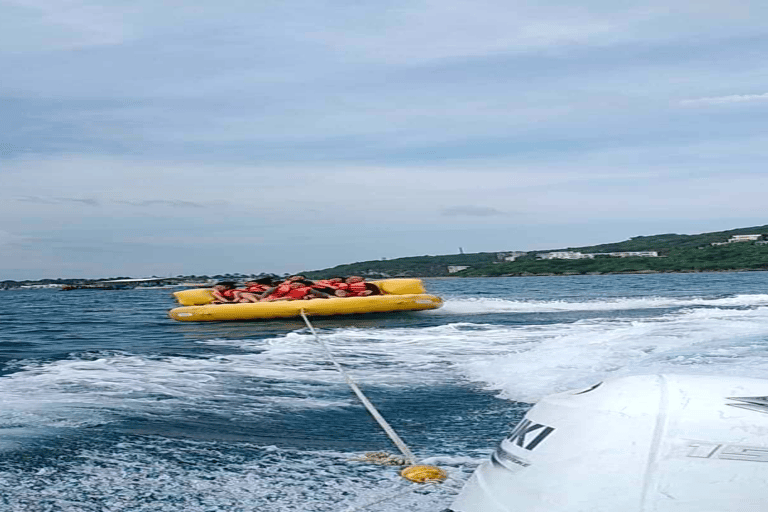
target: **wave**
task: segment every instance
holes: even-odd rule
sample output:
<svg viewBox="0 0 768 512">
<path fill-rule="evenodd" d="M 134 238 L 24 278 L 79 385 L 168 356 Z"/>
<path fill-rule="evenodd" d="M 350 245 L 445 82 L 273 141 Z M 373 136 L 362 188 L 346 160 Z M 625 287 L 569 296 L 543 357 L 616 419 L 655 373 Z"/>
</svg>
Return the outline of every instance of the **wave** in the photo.
<svg viewBox="0 0 768 512">
<path fill-rule="evenodd" d="M 604 298 L 586 301 L 582 300 L 576 301 L 558 300 L 548 301 L 526 300 L 514 300 L 499 298 L 451 298 L 446 300 L 442 308 L 426 313 L 437 315 L 511 313 L 528 313 L 578 311 L 598 311 L 652 309 L 695 307 L 743 307 L 768 306 L 768 294 L 752 294 L 715 298 L 692 297 L 688 298 L 652 297 L 620 297 L 608 299 Z"/>
<path fill-rule="evenodd" d="M 201 357 L 155 357 L 115 352 L 74 354 L 68 359 L 51 362 L 17 362 L 16 372 L 0 378 L 0 428 L 22 427 L 33 428 L 36 432 L 42 429 L 92 426 L 119 420 L 124 417 L 146 414 L 171 418 L 192 409 L 214 414 L 219 413 L 229 417 L 248 417 L 276 407 L 308 409 L 315 408 L 341 407 L 350 404 L 347 400 L 327 398 L 318 389 L 314 380 L 332 380 L 337 378 L 336 372 L 327 368 L 310 378 L 296 379 L 296 370 L 284 374 L 278 367 L 286 362 L 285 358 L 277 365 L 264 365 L 260 354 Z"/>
<path fill-rule="evenodd" d="M 371 510 L 427 512 L 447 507 L 457 489 L 446 484 L 415 492 L 414 486 L 396 475 L 398 468 L 386 468 L 350 462 L 350 453 L 299 451 L 243 444 L 234 446 L 146 437 L 140 439 L 123 439 L 117 449 L 82 448 L 75 457 L 33 471 L 0 470 L 0 480 L 4 485 L 3 505 L 7 511 L 51 510 L 182 510 L 193 512 L 236 510 L 257 510 L 261 512 L 328 512 L 357 509 L 366 504 L 388 498 L 383 505 Z M 466 469 L 451 467 L 450 472 L 454 479 L 465 479 L 469 475 Z"/>
<path fill-rule="evenodd" d="M 567 325 L 546 326 L 523 336 L 529 342 L 519 349 L 497 357 L 477 357 L 457 363 L 470 379 L 499 392 L 500 396 L 518 401 L 534 402 L 547 394 L 589 386 L 610 376 L 656 373 L 682 373 L 764 377 L 768 371 L 768 308 L 736 310 L 714 308 L 684 310 L 652 319 L 584 320 Z"/>
<path fill-rule="evenodd" d="M 553 392 L 588 386 L 608 376 L 655 372 L 713 373 L 762 377 L 768 372 L 768 307 L 754 305 L 767 296 L 741 296 L 728 299 L 710 299 L 705 308 L 684 308 L 653 317 L 584 319 L 575 322 L 530 325 L 458 322 L 429 327 L 355 327 L 319 329 L 319 333 L 337 359 L 364 388 L 403 388 L 438 386 L 479 386 L 513 401 L 532 402 Z M 270 338 L 208 339 L 196 343 L 231 347 L 234 353 L 164 357 L 105 351 L 73 354 L 68 359 L 51 362 L 18 362 L 16 371 L 0 379 L 0 428 L 23 426 L 61 427 L 99 424 L 135 414 L 173 416 L 192 409 L 247 421 L 265 412 L 344 408 L 356 403 L 347 391 L 343 379 L 329 363 L 322 348 L 305 328 Z M 726 304 L 742 308 L 714 307 L 714 302 Z"/>
<path fill-rule="evenodd" d="M 683 309 L 655 317 L 596 319 L 546 325 L 504 325 L 461 322 L 426 328 L 372 329 L 334 329 L 321 333 L 338 359 L 361 381 L 375 386 L 398 386 L 431 385 L 469 381 L 498 392 L 502 397 L 517 401 L 533 402 L 550 393 L 587 386 L 609 376 L 653 372 L 714 373 L 761 377 L 768 371 L 768 307 L 737 309 L 709 307 Z M 311 336 L 296 332 L 283 339 L 272 339 L 277 354 L 291 358 L 288 346 L 315 353 Z M 245 349 L 253 342 L 227 341 Z M 736 304 L 743 306 L 746 301 L 737 299 Z"/>
</svg>

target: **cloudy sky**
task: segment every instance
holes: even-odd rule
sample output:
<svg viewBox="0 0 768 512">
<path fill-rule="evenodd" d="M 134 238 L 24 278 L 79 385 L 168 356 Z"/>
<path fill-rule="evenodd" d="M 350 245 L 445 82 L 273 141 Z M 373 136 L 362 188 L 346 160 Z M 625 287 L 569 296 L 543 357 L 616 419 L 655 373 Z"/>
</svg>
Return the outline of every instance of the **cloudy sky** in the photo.
<svg viewBox="0 0 768 512">
<path fill-rule="evenodd" d="M 318 269 L 349 262 L 429 254 L 544 249 L 618 241 L 639 235 L 704 232 L 766 224 L 768 139 L 768 2 L 741 0 L 646 0 L 640 2 L 540 0 L 220 1 L 79 0 L 0 0 L 0 279 L 278 272 Z"/>
</svg>

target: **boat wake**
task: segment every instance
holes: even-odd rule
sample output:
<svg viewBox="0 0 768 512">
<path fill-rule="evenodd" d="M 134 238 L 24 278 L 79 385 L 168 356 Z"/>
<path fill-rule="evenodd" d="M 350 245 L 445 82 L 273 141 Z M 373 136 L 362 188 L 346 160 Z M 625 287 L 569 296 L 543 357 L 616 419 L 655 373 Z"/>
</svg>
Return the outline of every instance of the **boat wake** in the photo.
<svg viewBox="0 0 768 512">
<path fill-rule="evenodd" d="M 768 294 L 755 294 L 753 295 L 739 295 L 730 297 L 712 298 L 693 297 L 689 298 L 649 297 L 620 297 L 607 299 L 603 298 L 588 301 L 580 300 L 569 301 L 565 300 L 546 301 L 528 300 L 513 300 L 501 298 L 450 298 L 445 301 L 443 308 L 426 313 L 432 315 L 481 314 L 506 313 L 539 313 L 573 311 L 600 311 L 633 310 L 696 307 L 743 307 L 768 306 Z"/>
</svg>

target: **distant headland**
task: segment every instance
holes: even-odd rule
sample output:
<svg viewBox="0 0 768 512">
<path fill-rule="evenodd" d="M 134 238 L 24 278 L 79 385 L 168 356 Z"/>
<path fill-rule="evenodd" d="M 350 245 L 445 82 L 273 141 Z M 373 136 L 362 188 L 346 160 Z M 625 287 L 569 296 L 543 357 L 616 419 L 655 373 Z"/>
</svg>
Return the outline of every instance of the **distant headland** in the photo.
<svg viewBox="0 0 768 512">
<path fill-rule="evenodd" d="M 320 270 L 308 270 L 299 273 L 313 279 L 345 275 L 360 275 L 371 279 L 405 277 L 478 277 L 639 273 L 740 271 L 768 270 L 768 225 L 692 235 L 668 234 L 634 237 L 622 242 L 580 247 L 572 247 L 542 251 L 506 251 L 417 256 L 350 263 Z M 204 286 L 220 280 L 242 281 L 271 274 L 228 274 L 141 278 L 117 277 L 98 279 L 44 279 L 33 281 L 0 281 L 0 289 L 43 287 L 70 289 L 94 288 L 109 289 L 184 285 L 193 286 Z"/>
<path fill-rule="evenodd" d="M 768 225 L 693 235 L 669 234 L 633 237 L 626 241 L 592 246 L 562 248 L 543 251 L 507 251 L 412 257 L 347 264 L 323 270 L 304 272 L 312 278 L 354 274 L 375 277 L 475 277 L 643 273 L 726 271 L 768 270 Z"/>
</svg>

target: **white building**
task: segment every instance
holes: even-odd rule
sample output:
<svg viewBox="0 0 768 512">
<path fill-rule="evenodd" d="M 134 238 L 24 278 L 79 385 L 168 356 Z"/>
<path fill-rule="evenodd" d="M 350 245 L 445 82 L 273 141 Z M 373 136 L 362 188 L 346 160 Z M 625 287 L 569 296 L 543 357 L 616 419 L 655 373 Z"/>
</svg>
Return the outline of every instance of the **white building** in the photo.
<svg viewBox="0 0 768 512">
<path fill-rule="evenodd" d="M 528 253 L 520 251 L 512 251 L 514 252 L 497 253 L 497 259 L 508 262 L 515 261 L 519 257 L 524 256 Z"/>
<path fill-rule="evenodd" d="M 578 252 L 566 251 L 554 251 L 556 252 L 542 253 L 538 254 L 536 258 L 541 259 L 590 259 L 594 258 L 594 254 L 586 254 Z"/>
<path fill-rule="evenodd" d="M 659 255 L 657 251 L 627 251 L 623 252 L 597 253 L 594 254 L 604 255 L 614 257 L 658 257 Z"/>
<path fill-rule="evenodd" d="M 733 235 L 728 241 L 729 243 L 738 242 L 742 242 L 757 241 L 762 239 L 762 234 L 747 234 L 745 235 Z"/>
<path fill-rule="evenodd" d="M 586 253 L 567 251 L 554 251 L 556 252 L 542 253 L 537 255 L 537 259 L 593 259 L 597 256 L 622 257 L 658 257 L 659 255 L 657 251 L 632 251 L 620 252 L 598 253 Z"/>
<path fill-rule="evenodd" d="M 449 273 L 454 273 L 470 268 L 469 266 L 455 265 L 448 265 L 447 269 Z"/>
<path fill-rule="evenodd" d="M 729 238 L 727 242 L 714 242 L 710 244 L 713 246 L 717 246 L 726 245 L 730 243 L 747 242 L 755 241 L 759 241 L 763 239 L 763 234 L 747 234 L 745 235 L 734 235 Z"/>
</svg>

